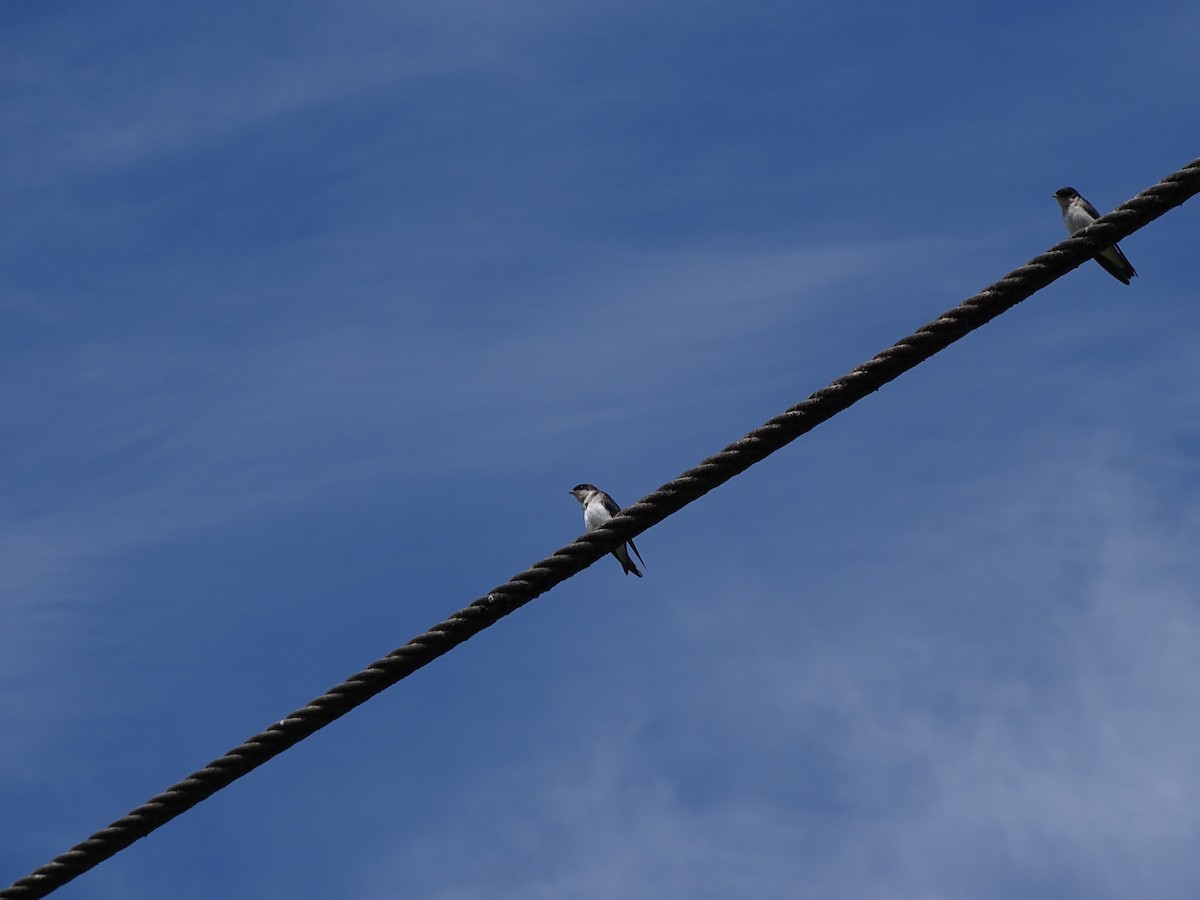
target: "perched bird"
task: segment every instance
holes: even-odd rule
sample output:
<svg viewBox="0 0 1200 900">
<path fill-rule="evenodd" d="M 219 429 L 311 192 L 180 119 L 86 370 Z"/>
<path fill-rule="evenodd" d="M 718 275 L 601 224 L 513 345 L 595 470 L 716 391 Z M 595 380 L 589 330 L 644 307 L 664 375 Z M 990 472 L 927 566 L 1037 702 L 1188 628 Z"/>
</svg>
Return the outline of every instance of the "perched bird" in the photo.
<svg viewBox="0 0 1200 900">
<path fill-rule="evenodd" d="M 620 512 L 620 507 L 609 495 L 590 484 L 579 484 L 569 492 L 583 505 L 585 527 L 588 532 L 594 531 Z M 625 574 L 631 573 L 642 578 L 642 573 L 633 562 L 629 554 L 630 548 L 637 557 L 638 561 L 645 565 L 632 539 L 612 552 L 621 564 Z"/>
<path fill-rule="evenodd" d="M 1054 196 L 1063 213 L 1064 224 L 1072 236 L 1100 218 L 1098 211 L 1072 187 L 1064 187 L 1055 192 Z M 1099 252 L 1094 258 L 1097 263 L 1116 279 L 1127 285 L 1137 273 L 1117 245 L 1112 244 Z"/>
</svg>

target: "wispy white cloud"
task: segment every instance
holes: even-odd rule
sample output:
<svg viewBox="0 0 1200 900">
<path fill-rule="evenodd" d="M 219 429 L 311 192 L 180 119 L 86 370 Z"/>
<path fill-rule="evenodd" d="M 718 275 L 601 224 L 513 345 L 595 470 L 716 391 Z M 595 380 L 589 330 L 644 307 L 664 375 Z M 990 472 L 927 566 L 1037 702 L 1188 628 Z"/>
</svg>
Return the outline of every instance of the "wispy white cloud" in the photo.
<svg viewBox="0 0 1200 900">
<path fill-rule="evenodd" d="M 269 39 L 263 36 L 258 11 L 229 7 L 221 18 L 225 37 L 219 47 L 179 52 L 179 38 L 202 24 L 191 11 L 133 4 L 125 12 L 61 19 L 51 28 L 29 27 L 33 42 L 13 47 L 6 64 L 8 89 L 20 101 L 7 106 L 6 124 L 29 139 L 9 146 L 6 164 L 31 182 L 140 162 L 158 153 L 215 141 L 250 124 L 386 88 L 394 90 L 456 73 L 494 71 L 508 64 L 507 44 L 518 36 L 525 17 L 534 14 L 530 5 L 503 12 L 485 4 L 449 3 L 434 11 L 372 3 L 334 13 L 319 4 L 302 4 L 274 21 Z M 69 56 L 76 64 L 63 68 L 48 60 L 38 39 L 53 40 L 57 57 Z M 357 49 L 352 55 L 338 51 L 349 44 Z M 210 19 L 212 9 L 198 17 Z M 307 60 L 297 69 L 296 58 Z"/>
<path fill-rule="evenodd" d="M 841 616 L 783 590 L 775 575 L 695 592 L 677 584 L 685 634 L 709 651 L 682 709 L 658 708 L 670 691 L 658 687 L 623 711 L 596 712 L 583 742 L 534 750 L 516 770 L 500 769 L 447 804 L 443 819 L 380 860 L 360 895 L 383 896 L 398 883 L 416 896 L 446 898 L 494 896 L 794 896 L 798 884 L 817 896 L 926 897 L 1037 895 L 1122 897 L 1148 889 L 1160 896 L 1185 897 L 1199 874 L 1187 848 L 1200 826 L 1196 792 L 1200 731 L 1191 721 L 1200 690 L 1200 612 L 1188 587 L 1200 574 L 1194 552 L 1200 519 L 1159 496 L 1133 472 L 1101 459 L 1082 467 L 1024 460 L 988 486 L 987 516 L 945 527 L 920 518 L 912 531 L 928 548 L 901 540 L 844 588 Z M 454 872 L 421 863 L 447 858 L 445 841 L 474 848 L 469 861 Z"/>
</svg>

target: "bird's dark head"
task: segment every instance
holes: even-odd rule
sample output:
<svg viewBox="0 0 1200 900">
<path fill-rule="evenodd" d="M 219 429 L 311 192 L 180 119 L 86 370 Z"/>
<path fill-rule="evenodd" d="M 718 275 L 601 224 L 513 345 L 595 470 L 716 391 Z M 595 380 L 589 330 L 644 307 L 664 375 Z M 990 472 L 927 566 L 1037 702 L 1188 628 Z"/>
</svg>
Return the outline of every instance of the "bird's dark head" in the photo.
<svg viewBox="0 0 1200 900">
<path fill-rule="evenodd" d="M 588 495 L 596 492 L 597 490 L 592 484 L 582 483 L 571 489 L 570 492 L 574 497 L 582 503 L 586 502 Z"/>
<path fill-rule="evenodd" d="M 1062 209 L 1065 209 L 1070 203 L 1073 200 L 1080 197 L 1079 193 L 1072 187 L 1064 187 L 1059 189 L 1055 192 L 1054 197 Z"/>
</svg>

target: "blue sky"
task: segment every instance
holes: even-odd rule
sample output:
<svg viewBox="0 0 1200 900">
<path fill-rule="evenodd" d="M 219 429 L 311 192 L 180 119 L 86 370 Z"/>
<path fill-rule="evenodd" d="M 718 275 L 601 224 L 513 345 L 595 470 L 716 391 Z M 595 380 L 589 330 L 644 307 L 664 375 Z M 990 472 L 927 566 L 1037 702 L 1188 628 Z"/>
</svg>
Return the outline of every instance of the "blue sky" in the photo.
<svg viewBox="0 0 1200 900">
<path fill-rule="evenodd" d="M 2 154 L 0 504 L 0 883 L 9 883 L 578 535 L 583 521 L 568 488 L 590 480 L 628 504 L 1064 237 L 1053 190 L 1072 184 L 1105 212 L 1199 154 L 1195 4 L 546 3 L 129 3 L 6 4 L 0 11 Z M 57 893 L 64 898 L 346 897 L 351 898 L 1193 897 L 1200 880 L 1200 602 L 1200 314 L 1194 201 L 1121 244 L 1141 276 L 1125 288 L 1092 263 L 639 539 L 648 573 L 636 581 L 607 559 Z"/>
</svg>

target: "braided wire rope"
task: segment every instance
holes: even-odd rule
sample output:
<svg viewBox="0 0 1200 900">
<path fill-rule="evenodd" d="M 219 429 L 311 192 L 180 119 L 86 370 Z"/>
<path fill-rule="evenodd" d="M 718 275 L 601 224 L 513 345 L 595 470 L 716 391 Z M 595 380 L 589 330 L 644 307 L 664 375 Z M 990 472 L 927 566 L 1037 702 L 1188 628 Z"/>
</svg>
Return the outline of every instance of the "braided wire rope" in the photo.
<svg viewBox="0 0 1200 900">
<path fill-rule="evenodd" d="M 1063 241 L 733 443 L 625 509 L 604 526 L 573 541 L 332 689 L 156 796 L 0 892 L 0 900 L 42 898 L 107 859 L 521 607 L 696 500 L 1008 310 L 1058 278 L 1089 260 L 1100 248 L 1124 238 L 1200 192 L 1200 159 L 1196 159 L 1125 203 L 1078 234 Z"/>
</svg>

